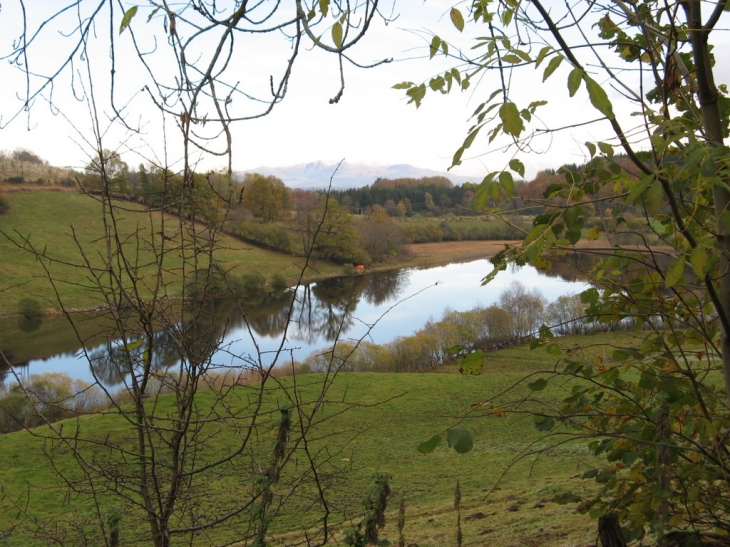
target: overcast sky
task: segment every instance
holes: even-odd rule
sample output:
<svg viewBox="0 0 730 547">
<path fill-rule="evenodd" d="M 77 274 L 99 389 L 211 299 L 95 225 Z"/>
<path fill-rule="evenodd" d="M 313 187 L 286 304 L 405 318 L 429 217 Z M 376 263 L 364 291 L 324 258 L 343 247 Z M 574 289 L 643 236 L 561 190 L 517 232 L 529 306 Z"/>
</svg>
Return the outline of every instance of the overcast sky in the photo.
<svg viewBox="0 0 730 547">
<path fill-rule="evenodd" d="M 362 64 L 392 56 L 393 62 L 367 71 L 346 65 L 346 90 L 338 105 L 328 104 L 339 88 L 337 62 L 333 56 L 305 50 L 297 60 L 286 99 L 266 118 L 238 123 L 233 132 L 233 169 L 241 170 L 264 166 L 283 166 L 320 160 L 388 164 L 405 163 L 424 168 L 447 170 L 454 152 L 464 140 L 472 111 L 498 86 L 495 73 L 489 73 L 468 91 L 442 96 L 430 93 L 419 110 L 407 102 L 402 91 L 392 89 L 393 84 L 406 80 L 422 83 L 448 66 L 443 60 L 428 61 L 428 44 L 432 30 L 465 50 L 471 46 L 467 36 L 455 32 L 448 15 L 452 1 L 400 2 L 394 8 L 399 17 L 388 25 L 378 22 L 351 53 Z M 0 66 L 0 113 L 3 127 L 0 131 L 0 149 L 29 148 L 55 166 L 84 167 L 93 148 L 88 143 L 91 125 L 88 103 L 79 99 L 89 87 L 86 78 L 77 77 L 86 69 L 77 57 L 75 86 L 67 73 L 33 105 L 32 111 L 7 122 L 21 104 L 17 92 L 25 87 L 24 75 L 5 60 Z M 140 135 L 125 134 L 115 125 L 105 129 L 105 147 L 126 150 L 122 157 L 133 166 L 150 157 L 161 158 L 167 149 L 173 162 L 179 153 L 171 143 L 177 136 L 173 127 L 169 127 L 166 141 L 159 116 L 139 89 L 143 84 L 135 58 L 125 53 L 126 32 L 117 51 L 117 98 L 120 104 L 130 99 L 127 119 L 143 128 Z M 518 100 L 550 99 L 551 103 L 542 120 L 548 125 L 565 125 L 586 117 L 592 108 L 583 90 L 569 102 L 565 82 L 569 67 L 560 68 L 566 73 L 541 84 L 541 71 L 526 70 L 522 79 L 512 83 L 513 97 Z M 532 142 L 534 153 L 521 154 L 530 178 L 540 169 L 585 160 L 584 140 L 606 138 L 609 126 L 599 124 L 566 132 L 552 133 Z M 263 76 L 264 82 L 287 50 L 287 42 L 280 35 L 236 46 L 248 48 L 246 65 L 229 67 L 244 83 L 252 76 Z M 482 135 L 455 173 L 479 176 L 505 167 L 516 150 L 504 151 L 505 140 L 490 145 Z M 71 42 L 59 33 L 72 27 L 68 21 L 49 31 L 31 58 L 32 69 L 47 73 L 64 58 Z M 100 24 L 91 54 L 98 109 L 110 117 L 108 82 L 109 49 L 103 38 L 105 30 Z M 4 2 L 0 14 L 0 55 L 5 55 L 19 35 L 20 12 L 17 2 Z M 160 31 L 163 23 L 161 16 L 146 24 L 149 9 L 142 10 L 133 23 L 137 36 L 149 29 Z M 37 23 L 60 4 L 55 0 L 36 0 L 28 14 Z M 201 169 L 219 168 L 225 164 L 220 158 L 203 157 Z M 466 25 L 469 32 L 485 31 Z M 49 99 L 60 111 L 50 108 Z"/>
</svg>

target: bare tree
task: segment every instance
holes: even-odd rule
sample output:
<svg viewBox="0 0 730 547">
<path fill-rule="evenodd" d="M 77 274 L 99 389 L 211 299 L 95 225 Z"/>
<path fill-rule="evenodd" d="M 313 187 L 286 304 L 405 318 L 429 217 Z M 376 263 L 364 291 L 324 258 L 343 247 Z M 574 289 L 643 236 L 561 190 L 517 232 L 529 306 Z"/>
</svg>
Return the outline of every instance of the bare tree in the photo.
<svg viewBox="0 0 730 547">
<path fill-rule="evenodd" d="M 84 356 L 109 400 L 106 415 L 116 430 L 113 435 L 91 434 L 82 418 L 56 425 L 46 416 L 47 428 L 29 431 L 48 445 L 48 459 L 70 499 L 83 509 L 60 529 L 42 518 L 32 488 L 20 499 L 5 490 L 2 503 L 21 515 L 13 532 L 21 540 L 34 536 L 63 545 L 153 544 L 157 547 L 186 543 L 265 545 L 274 518 L 292 503 L 294 491 L 305 489 L 310 497 L 301 522 L 307 544 L 325 544 L 329 538 L 330 510 L 325 497 L 325 474 L 320 466 L 333 455 L 316 453 L 309 443 L 310 429 L 322 419 L 316 416 L 338 369 L 328 370 L 311 399 L 303 399 L 296 382 L 276 379 L 276 368 L 292 359 L 286 327 L 277 350 L 265 353 L 258 345 L 252 356 L 215 353 L 226 330 L 216 320 L 216 298 L 235 299 L 230 273 L 218 257 L 222 226 L 235 199 L 231 181 L 232 123 L 265 116 L 285 97 L 295 61 L 305 44 L 334 54 L 341 84 L 330 101 L 336 103 L 344 91 L 344 61 L 351 62 L 348 51 L 364 37 L 378 10 L 378 0 L 351 5 L 296 1 L 293 5 L 239 2 L 223 8 L 217 2 L 156 3 L 125 8 L 121 3 L 81 0 L 58 7 L 51 16 L 35 21 L 23 2 L 14 49 L 1 57 L 23 72 L 26 83 L 19 108 L 8 117 L 12 121 L 42 98 L 64 111 L 50 92 L 68 82 L 88 106 L 92 129 L 78 130 L 101 186 L 92 196 L 100 208 L 100 233 L 97 242 L 83 242 L 69 225 L 77 251 L 76 258 L 60 257 L 39 246 L 28 235 L 7 234 L 19 247 L 35 256 L 54 288 L 59 309 L 73 326 L 78 319 L 64 302 L 64 284 L 72 281 L 55 275 L 60 264 L 78 273 L 78 288 L 99 299 L 109 351 L 97 356 L 77 329 Z M 155 167 L 156 200 L 145 210 L 115 200 L 112 192 L 118 155 L 132 142 L 108 143 L 110 130 L 123 126 L 129 138 L 141 135 L 145 123 L 132 122 L 134 102 L 153 107 L 167 129 L 161 145 L 135 151 Z M 281 35 L 288 49 L 273 73 L 239 72 L 256 49 L 255 42 Z M 194 169 L 199 153 L 226 157 L 228 184 L 212 185 Z M 50 67 L 41 61 L 48 35 L 60 29 L 67 52 L 60 64 Z M 207 484 L 226 480 L 237 487 L 237 495 L 211 505 L 203 500 Z M 142 86 L 141 97 L 125 95 L 124 76 Z M 123 383 L 123 396 L 109 390 L 105 377 L 114 376 Z M 230 375 L 254 377 L 258 383 L 240 387 Z M 269 432 L 276 441 L 264 451 L 258 439 Z M 205 450 L 216 439 L 222 439 L 223 450 Z M 109 51 L 109 59 L 100 62 L 97 51 Z M 101 88 L 109 88 L 108 102 L 103 101 Z M 266 394 L 275 389 L 278 405 Z M 303 260 L 300 281 L 308 266 Z M 154 21 L 157 31 L 143 22 Z"/>
</svg>

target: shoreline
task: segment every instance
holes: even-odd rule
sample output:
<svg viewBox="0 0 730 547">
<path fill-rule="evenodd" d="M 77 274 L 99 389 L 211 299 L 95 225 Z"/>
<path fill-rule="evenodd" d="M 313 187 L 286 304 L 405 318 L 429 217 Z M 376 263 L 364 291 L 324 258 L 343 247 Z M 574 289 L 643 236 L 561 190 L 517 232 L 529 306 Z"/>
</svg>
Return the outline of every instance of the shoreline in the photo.
<svg viewBox="0 0 730 547">
<path fill-rule="evenodd" d="M 361 275 L 366 275 L 371 272 L 377 272 L 408 268 L 413 268 L 443 265 L 453 263 L 467 262 L 491 257 L 509 243 L 515 244 L 517 241 L 494 240 L 496 241 L 470 241 L 409 244 L 405 246 L 407 254 L 403 259 L 368 267 Z M 51 317 L 68 313 L 85 313 L 105 310 L 97 305 L 88 307 L 72 308 L 64 310 L 59 308 L 45 308 L 39 317 Z M 301 278 L 302 284 L 307 284 L 337 277 L 337 275 L 306 275 Z M 23 315 L 15 311 L 0 310 L 0 318 L 19 317 Z M 342 274 L 342 276 L 359 274 Z"/>
</svg>

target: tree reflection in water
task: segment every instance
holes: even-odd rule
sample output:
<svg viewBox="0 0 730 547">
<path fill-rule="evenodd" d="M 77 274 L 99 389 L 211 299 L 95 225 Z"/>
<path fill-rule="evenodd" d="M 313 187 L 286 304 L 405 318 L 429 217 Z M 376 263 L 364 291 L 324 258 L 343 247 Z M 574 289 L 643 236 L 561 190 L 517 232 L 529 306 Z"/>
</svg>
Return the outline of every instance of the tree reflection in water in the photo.
<svg viewBox="0 0 730 547">
<path fill-rule="evenodd" d="M 260 292 L 239 297 L 237 302 L 232 299 L 208 301 L 191 308 L 180 323 L 158 331 L 154 335 L 151 349 L 147 344 L 132 339 L 109 341 L 89 352 L 89 361 L 94 376 L 103 384 L 109 386 L 119 385 L 132 374 L 147 352 L 151 352 L 152 366 L 160 372 L 169 370 L 181 361 L 206 362 L 212 355 L 201 355 L 218 349 L 218 342 L 230 331 L 241 328 L 248 329 L 253 336 L 279 337 L 285 334 L 288 341 L 302 341 L 310 344 L 319 341 L 323 343 L 332 342 L 354 325 L 353 313 L 362 298 L 375 306 L 399 296 L 408 279 L 408 271 L 390 271 L 361 276 L 335 278 L 314 284 L 272 293 Z M 176 344 L 184 333 L 189 342 L 184 349 Z M 287 320 L 290 309 L 293 317 L 290 325 Z"/>
</svg>

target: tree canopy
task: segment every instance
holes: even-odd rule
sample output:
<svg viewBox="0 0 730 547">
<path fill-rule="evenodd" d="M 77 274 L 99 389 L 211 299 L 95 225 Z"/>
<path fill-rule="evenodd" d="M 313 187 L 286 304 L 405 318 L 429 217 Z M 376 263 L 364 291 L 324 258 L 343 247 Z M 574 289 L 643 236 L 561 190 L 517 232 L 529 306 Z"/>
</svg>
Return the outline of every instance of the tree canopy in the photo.
<svg viewBox="0 0 730 547">
<path fill-rule="evenodd" d="M 291 201 L 290 191 L 279 178 L 270 175 L 266 176 L 256 173 L 246 173 L 244 178 L 242 200 L 244 206 L 257 218 L 266 224 L 280 219 L 289 213 Z"/>
</svg>

